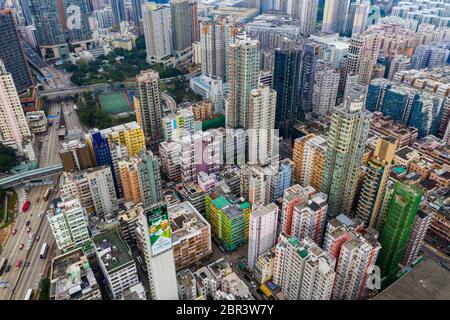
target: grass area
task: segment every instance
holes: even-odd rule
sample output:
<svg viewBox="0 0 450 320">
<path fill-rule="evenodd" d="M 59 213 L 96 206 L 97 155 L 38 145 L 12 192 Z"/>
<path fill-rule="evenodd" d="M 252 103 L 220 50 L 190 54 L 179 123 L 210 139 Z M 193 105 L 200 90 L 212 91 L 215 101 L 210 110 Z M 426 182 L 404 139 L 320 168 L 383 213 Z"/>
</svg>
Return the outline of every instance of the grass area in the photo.
<svg viewBox="0 0 450 320">
<path fill-rule="evenodd" d="M 0 192 L 0 196 L 2 200 L 0 211 L 0 228 L 6 227 L 7 226 L 13 223 L 14 219 L 14 212 L 15 206 L 18 200 L 18 196 L 16 192 L 12 189 L 8 189 L 7 191 L 3 190 Z M 3 203 L 5 192 L 11 192 L 8 195 L 7 215 L 6 222 L 5 224 L 2 224 L 4 217 L 5 214 L 4 209 L 4 203 Z"/>
<path fill-rule="evenodd" d="M 39 300 L 50 300 L 50 280 L 49 278 L 45 278 L 41 280 L 40 285 L 40 289 Z"/>
<path fill-rule="evenodd" d="M 113 93 L 101 93 L 99 96 L 100 104 L 103 110 L 108 113 L 112 114 L 116 114 L 131 111 L 128 100 L 123 92 L 115 92 Z"/>
</svg>

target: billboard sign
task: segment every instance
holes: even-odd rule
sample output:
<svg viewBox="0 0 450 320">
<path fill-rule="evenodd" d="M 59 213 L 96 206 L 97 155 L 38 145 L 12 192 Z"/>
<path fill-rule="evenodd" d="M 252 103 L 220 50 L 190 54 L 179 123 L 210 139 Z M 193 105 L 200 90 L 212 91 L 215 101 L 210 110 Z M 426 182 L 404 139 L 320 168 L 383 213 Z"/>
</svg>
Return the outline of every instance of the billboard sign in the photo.
<svg viewBox="0 0 450 320">
<path fill-rule="evenodd" d="M 148 231 L 149 232 L 150 244 L 152 252 L 152 256 L 155 256 L 163 252 L 168 250 L 172 248 L 171 234 L 170 223 L 167 208 L 165 204 L 150 209 L 147 213 Z"/>
</svg>

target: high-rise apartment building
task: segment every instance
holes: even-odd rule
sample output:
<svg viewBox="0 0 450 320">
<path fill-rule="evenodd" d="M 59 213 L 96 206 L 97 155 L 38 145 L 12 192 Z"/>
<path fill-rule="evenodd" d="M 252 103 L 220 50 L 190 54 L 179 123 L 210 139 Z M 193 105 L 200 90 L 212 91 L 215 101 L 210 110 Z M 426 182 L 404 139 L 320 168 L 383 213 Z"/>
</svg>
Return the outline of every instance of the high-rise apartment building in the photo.
<svg viewBox="0 0 450 320">
<path fill-rule="evenodd" d="M 0 58 L 3 62 L 6 70 L 12 75 L 17 92 L 20 93 L 25 91 L 33 85 L 33 82 L 30 70 L 24 54 L 13 12 L 14 11 L 5 9 L 0 11 L 0 33 L 2 36 L 0 39 Z"/>
<path fill-rule="evenodd" d="M 87 144 L 78 140 L 70 140 L 62 143 L 59 151 L 59 155 L 65 172 L 78 171 L 94 167 L 95 160 L 92 157 L 89 148 Z"/>
<path fill-rule="evenodd" d="M 117 210 L 117 199 L 116 192 L 113 181 L 113 177 L 109 166 L 102 166 L 96 168 L 93 170 L 87 170 L 86 175 L 91 193 L 93 201 L 95 212 L 100 218 L 107 219 L 112 217 Z"/>
<path fill-rule="evenodd" d="M 348 37 L 357 34 L 363 33 L 367 27 L 370 9 L 370 2 L 363 0 L 358 0 L 355 2 L 351 3 L 349 9 L 346 22 L 346 28 L 345 32 Z"/>
<path fill-rule="evenodd" d="M 25 142 L 31 137 L 31 133 L 16 89 L 14 83 L 13 77 L 11 73 L 7 71 L 1 59 L 0 61 L 0 134 L 0 142 L 17 150 L 18 154 L 23 155 L 25 151 Z"/>
<path fill-rule="evenodd" d="M 420 250 L 428 229 L 435 216 L 435 211 L 427 206 L 426 207 L 419 209 L 415 217 L 414 222 L 411 233 L 409 237 L 404 256 L 403 256 L 401 264 L 407 267 L 414 263 L 418 258 L 420 254 Z"/>
<path fill-rule="evenodd" d="M 123 297 L 124 291 L 139 283 L 136 265 L 132 257 L 130 249 L 124 240 L 122 239 L 117 231 L 110 231 L 95 236 L 92 240 L 93 240 L 95 255 L 105 278 L 109 289 L 114 299 L 120 299 Z"/>
<path fill-rule="evenodd" d="M 347 19 L 349 8 L 350 0 L 325 0 L 324 6 L 324 10 L 322 23 L 322 27 L 321 31 L 325 33 L 343 33 L 345 29 L 345 23 Z"/>
<path fill-rule="evenodd" d="M 311 134 L 309 134 L 303 137 L 295 139 L 293 151 L 294 171 L 294 181 L 305 187 L 307 186 L 311 186 L 317 190 L 321 189 L 323 178 L 323 173 L 325 162 L 327 146 L 327 141 L 323 136 Z"/>
<path fill-rule="evenodd" d="M 318 241 L 322 238 L 323 229 L 325 220 L 323 216 L 326 212 L 326 195 L 320 192 L 317 192 L 312 186 L 303 187 L 297 184 L 295 184 L 284 191 L 282 202 L 281 217 L 281 231 L 288 235 L 293 235 L 294 229 L 294 220 L 297 227 L 301 224 L 301 217 L 296 217 L 298 214 L 301 215 L 301 209 L 314 202 L 313 207 L 314 214 L 317 217 L 312 219 L 310 224 L 311 228 L 308 234 L 304 234 L 303 237 L 308 235 Z M 320 228 L 322 232 L 318 231 Z"/>
<path fill-rule="evenodd" d="M 332 217 L 339 213 L 350 213 L 352 209 L 357 187 L 360 170 L 365 150 L 365 145 L 369 131 L 372 114 L 364 109 L 366 89 L 363 85 L 353 85 L 348 91 L 344 99 L 344 103 L 334 108 L 329 132 L 323 178 L 321 191 L 328 195 L 328 215 Z"/>
<path fill-rule="evenodd" d="M 198 17 L 199 17 L 198 10 L 198 0 L 189 0 L 189 4 L 191 19 L 192 24 L 191 31 L 192 43 L 201 41 L 200 40 L 200 27 Z"/>
<path fill-rule="evenodd" d="M 164 141 L 169 142 L 175 141 L 179 141 L 182 136 L 193 134 L 195 129 L 194 120 L 194 115 L 191 108 L 186 108 L 177 110 L 176 114 L 166 115 L 162 120 L 163 133 Z"/>
<path fill-rule="evenodd" d="M 334 268 L 336 263 L 335 258 L 330 255 L 319 247 L 313 240 L 308 237 L 302 240 L 281 233 L 276 247 L 274 269 L 273 282 L 281 288 L 281 291 L 288 300 L 329 300 L 331 296 L 335 277 L 335 273 Z"/>
<path fill-rule="evenodd" d="M 351 38 L 344 69 L 344 79 L 346 79 L 347 75 L 354 74 L 359 75 L 359 83 L 367 85 L 369 84 L 372 77 L 372 71 L 378 57 L 380 45 L 380 35 L 373 33 L 371 34 L 357 34 Z"/>
<path fill-rule="evenodd" d="M 193 42 L 194 42 L 192 37 L 193 33 L 192 30 L 193 26 L 191 10 L 189 3 L 189 0 L 171 0 L 170 3 L 171 20 L 172 28 L 173 46 L 173 50 L 178 52 L 182 52 L 191 47 Z"/>
<path fill-rule="evenodd" d="M 211 226 L 199 212 L 194 207 L 190 202 L 188 201 L 168 207 L 170 222 L 172 230 L 173 251 L 176 270 L 180 270 L 188 267 L 198 262 L 212 253 L 211 236 Z"/>
<path fill-rule="evenodd" d="M 373 157 L 367 162 L 365 169 L 365 175 L 356 210 L 356 216 L 362 220 L 366 226 L 375 227 L 379 218 L 379 214 L 385 193 L 386 182 L 389 178 L 391 171 L 391 165 L 394 158 L 397 144 L 396 145 L 396 140 L 387 138 L 380 138 L 377 143 Z"/>
<path fill-rule="evenodd" d="M 88 224 L 86 212 L 86 208 L 82 207 L 78 199 L 74 198 L 66 198 L 48 213 L 47 218 L 55 239 L 58 249 L 62 250 L 66 252 L 84 244 L 90 240 L 88 229 Z"/>
<path fill-rule="evenodd" d="M 386 220 L 381 234 L 380 241 L 382 247 L 378 261 L 378 265 L 380 266 L 383 279 L 383 285 L 387 285 L 394 281 L 400 268 L 399 265 L 405 253 L 410 235 L 412 230 L 416 214 L 424 191 L 419 187 L 402 182 L 397 182 L 395 186 L 394 192 L 389 203 Z"/>
<path fill-rule="evenodd" d="M 213 191 L 205 195 L 205 216 L 211 227 L 212 235 L 218 239 L 222 244 L 225 250 L 232 251 L 247 242 L 249 229 L 250 205 L 244 198 L 238 198 L 233 194 L 224 193 L 220 188 L 214 188 Z"/>
<path fill-rule="evenodd" d="M 144 132 L 146 142 L 152 149 L 156 149 L 163 138 L 162 135 L 162 110 L 159 83 L 159 73 L 151 69 L 149 70 L 143 71 L 136 77 L 137 87 L 137 99 L 135 99 L 136 118 L 138 123 Z"/>
<path fill-rule="evenodd" d="M 323 248 L 337 260 L 335 271 L 336 275 L 333 291 L 332 298 L 336 300 L 353 300 L 362 299 L 367 297 L 368 279 L 372 273 L 380 249 L 380 245 L 377 240 L 378 234 L 373 228 L 363 229 L 362 222 L 357 219 L 351 219 L 346 216 L 341 214 L 328 222 Z"/>
<path fill-rule="evenodd" d="M 246 39 L 239 40 L 228 46 L 227 55 L 227 78 L 229 85 L 229 94 L 226 107 L 226 126 L 232 128 L 239 128 L 247 129 L 249 122 L 248 118 L 250 98 L 250 94 L 252 90 L 257 88 L 259 83 L 260 66 L 259 41 L 255 40 Z"/>
<path fill-rule="evenodd" d="M 224 24 L 210 21 L 200 22 L 200 32 L 201 54 L 201 60 L 202 74 L 211 77 L 219 77 L 223 79 L 225 77 L 226 69 L 225 35 Z"/>
<path fill-rule="evenodd" d="M 304 36 L 308 36 L 315 31 L 318 9 L 319 0 L 313 0 L 297 1 L 291 0 L 287 2 L 287 10 L 290 15 L 294 18 L 298 18 L 299 30 L 300 34 Z"/>
<path fill-rule="evenodd" d="M 274 202 L 283 197 L 284 190 L 290 187 L 293 183 L 294 166 L 294 162 L 289 158 L 285 158 L 275 163 L 272 167 L 274 172 L 271 174 L 270 195 L 270 201 Z"/>
<path fill-rule="evenodd" d="M 149 64 L 158 63 L 162 61 L 164 57 L 170 56 L 172 52 L 172 36 L 170 20 L 170 10 L 169 6 L 157 5 L 154 3 L 146 3 L 142 5 L 142 17 L 147 56 L 146 60 Z"/>
<path fill-rule="evenodd" d="M 287 136 L 289 128 L 298 117 L 300 104 L 298 90 L 300 76 L 301 58 L 301 50 L 298 48 L 295 48 L 287 50 L 275 49 L 273 82 L 273 89 L 277 92 L 276 113 L 276 128 L 281 130 L 280 134 L 285 137 Z"/>
<path fill-rule="evenodd" d="M 334 65 L 320 63 L 315 67 L 314 82 L 312 92 L 312 111 L 316 114 L 320 115 L 324 115 L 331 112 L 336 103 L 337 96 L 339 84 L 340 74 L 338 70 L 334 68 Z"/>
<path fill-rule="evenodd" d="M 124 197 L 125 201 L 132 201 L 136 204 L 141 203 L 144 209 L 149 207 L 153 204 L 162 200 L 162 190 L 160 172 L 160 163 L 158 157 L 154 156 L 151 151 L 142 151 L 138 156 L 120 161 L 118 165 L 121 179 Z"/>
<path fill-rule="evenodd" d="M 108 138 L 108 142 L 111 148 L 114 143 L 118 143 L 124 145 L 126 148 L 128 156 L 134 156 L 142 152 L 145 148 L 145 138 L 143 129 L 139 126 L 136 121 L 131 122 L 104 129 L 100 130 L 100 133 L 104 136 Z"/>
<path fill-rule="evenodd" d="M 249 108 L 248 113 L 248 131 L 249 147 L 248 156 L 250 164 L 256 164 L 265 165 L 272 161 L 274 157 L 274 141 L 276 138 L 276 134 L 274 130 L 275 122 L 276 96 L 276 91 L 265 85 L 260 85 L 257 89 L 253 89 L 250 94 Z"/>
<path fill-rule="evenodd" d="M 275 203 L 271 203 L 265 206 L 253 206 L 252 211 L 250 215 L 249 226 L 248 260 L 248 266 L 250 270 L 253 270 L 255 263 L 259 256 L 266 252 L 275 246 L 277 235 L 278 208 Z"/>
<path fill-rule="evenodd" d="M 321 192 L 313 193 L 309 198 L 304 198 L 303 201 L 298 202 L 293 208 L 291 230 L 291 235 L 301 240 L 307 237 L 311 238 L 316 244 L 321 244 L 323 239 L 325 227 L 328 204 L 327 203 L 327 196 Z"/>
</svg>

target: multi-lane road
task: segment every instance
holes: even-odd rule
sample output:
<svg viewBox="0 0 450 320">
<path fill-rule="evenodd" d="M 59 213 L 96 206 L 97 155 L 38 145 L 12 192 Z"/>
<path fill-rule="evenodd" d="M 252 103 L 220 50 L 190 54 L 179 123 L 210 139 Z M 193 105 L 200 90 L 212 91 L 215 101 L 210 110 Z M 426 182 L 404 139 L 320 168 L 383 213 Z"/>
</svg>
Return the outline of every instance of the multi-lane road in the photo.
<svg viewBox="0 0 450 320">
<path fill-rule="evenodd" d="M 51 249 L 54 245 L 54 239 L 46 215 L 49 202 L 42 199 L 49 186 L 39 186 L 29 188 L 24 196 L 24 189 L 18 189 L 19 199 L 18 212 L 12 228 L 17 230 L 15 234 L 10 236 L 1 254 L 0 258 L 6 257 L 11 268 L 0 277 L 1 280 L 9 281 L 9 288 L 0 288 L 0 300 L 19 300 L 24 298 L 28 289 L 37 289 L 47 267 L 49 255 L 46 260 L 41 260 L 39 254 L 43 243 L 46 242 Z M 58 131 L 60 119 L 58 116 L 48 129 L 46 134 L 36 137 L 41 146 L 38 157 L 39 167 L 45 167 L 60 162 L 58 151 L 59 146 Z M 65 124 L 68 131 L 84 132 L 74 109 L 74 104 L 72 100 L 60 102 L 51 102 L 49 109 L 49 114 L 56 114 L 65 117 Z M 54 76 L 48 84 L 50 88 L 69 86 L 67 76 L 52 69 Z M 25 199 L 31 200 L 31 205 L 27 212 L 23 213 L 21 209 Z M 19 260 L 23 261 L 19 269 L 15 267 Z M 56 187 L 59 176 L 55 176 L 53 181 Z M 29 222 L 30 232 L 28 232 L 27 220 Z M 29 266 L 24 265 L 28 260 Z M 20 248 L 23 243 L 23 249 Z"/>
</svg>

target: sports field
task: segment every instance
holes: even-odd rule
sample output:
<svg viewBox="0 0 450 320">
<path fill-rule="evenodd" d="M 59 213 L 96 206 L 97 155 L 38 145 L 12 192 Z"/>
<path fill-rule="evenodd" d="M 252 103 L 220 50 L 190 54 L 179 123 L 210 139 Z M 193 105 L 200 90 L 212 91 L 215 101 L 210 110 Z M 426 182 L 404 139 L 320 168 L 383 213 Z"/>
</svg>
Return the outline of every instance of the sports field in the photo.
<svg viewBox="0 0 450 320">
<path fill-rule="evenodd" d="M 100 97 L 100 103 L 103 110 L 108 113 L 113 114 L 117 114 L 125 112 L 129 112 L 131 111 L 129 103 L 125 93 L 121 92 L 116 92 L 114 93 L 101 93 L 99 99 Z"/>
</svg>

